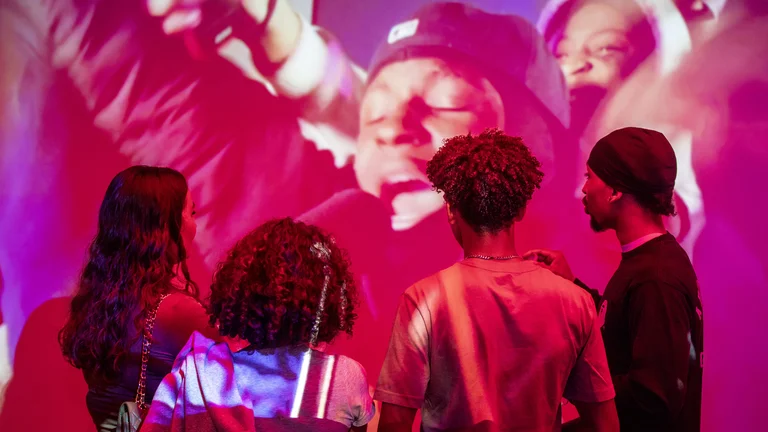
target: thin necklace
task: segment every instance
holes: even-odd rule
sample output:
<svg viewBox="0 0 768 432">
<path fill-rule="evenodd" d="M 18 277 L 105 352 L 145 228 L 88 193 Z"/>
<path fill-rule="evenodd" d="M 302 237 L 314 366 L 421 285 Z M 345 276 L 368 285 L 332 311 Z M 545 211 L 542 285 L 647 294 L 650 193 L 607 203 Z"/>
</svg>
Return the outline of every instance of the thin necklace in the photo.
<svg viewBox="0 0 768 432">
<path fill-rule="evenodd" d="M 475 254 L 471 255 L 466 255 L 465 258 L 466 259 L 474 258 L 486 260 L 508 260 L 516 258 L 520 258 L 519 257 L 518 255 L 498 256 L 492 256 L 484 255 Z"/>
</svg>

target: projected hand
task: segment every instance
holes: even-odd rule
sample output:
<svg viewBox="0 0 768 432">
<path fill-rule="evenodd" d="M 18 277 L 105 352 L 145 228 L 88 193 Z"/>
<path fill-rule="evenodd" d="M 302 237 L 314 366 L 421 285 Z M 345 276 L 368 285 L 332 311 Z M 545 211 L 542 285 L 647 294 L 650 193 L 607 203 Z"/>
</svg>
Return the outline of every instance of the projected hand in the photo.
<svg viewBox="0 0 768 432">
<path fill-rule="evenodd" d="M 575 278 L 565 257 L 562 252 L 543 249 L 534 249 L 527 252 L 523 255 L 524 259 L 533 260 L 543 265 L 554 273 L 570 281 L 574 281 Z"/>
<path fill-rule="evenodd" d="M 298 44 L 302 29 L 302 22 L 299 16 L 291 7 L 286 0 L 145 0 L 150 15 L 163 18 L 163 29 L 166 34 L 186 33 L 200 26 L 203 20 L 210 20 L 203 11 L 214 11 L 213 15 L 217 14 L 216 10 L 228 11 L 240 6 L 253 18 L 255 26 L 263 25 L 262 34 L 258 43 L 249 45 L 252 55 L 263 57 L 269 64 L 279 64 L 286 60 L 294 51 Z M 261 52 L 254 52 L 253 48 L 259 48 Z M 229 58 L 223 51 L 218 52 Z M 232 62 L 239 66 L 238 61 Z M 235 32 L 234 37 L 239 37 Z"/>
<path fill-rule="evenodd" d="M 202 18 L 202 3 L 213 2 L 219 3 L 224 8 L 242 6 L 254 19 L 257 24 L 263 22 L 267 14 L 269 0 L 145 0 L 150 15 L 163 18 L 163 28 L 166 34 L 173 34 L 192 29 L 200 25 Z M 286 8 L 291 9 L 284 0 L 276 0 L 275 11 L 282 10 Z"/>
</svg>

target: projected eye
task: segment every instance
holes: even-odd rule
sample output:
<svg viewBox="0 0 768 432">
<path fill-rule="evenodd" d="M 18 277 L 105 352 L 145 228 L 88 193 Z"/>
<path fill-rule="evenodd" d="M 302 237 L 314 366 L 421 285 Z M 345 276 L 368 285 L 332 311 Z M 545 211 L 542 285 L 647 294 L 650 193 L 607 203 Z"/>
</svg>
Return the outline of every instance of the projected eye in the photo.
<svg viewBox="0 0 768 432">
<path fill-rule="evenodd" d="M 595 55 L 601 58 L 621 58 L 625 57 L 629 50 L 628 47 L 615 45 L 600 46 L 596 51 L 593 51 L 593 55 Z"/>
<path fill-rule="evenodd" d="M 443 80 L 427 90 L 424 96 L 424 101 L 429 108 L 438 111 L 471 111 L 475 105 L 476 95 L 472 94 L 477 91 L 465 83 L 453 80 Z"/>
<path fill-rule="evenodd" d="M 373 123 L 385 117 L 388 110 L 390 110 L 393 103 L 381 92 L 372 92 L 366 96 L 361 111 L 361 118 L 363 123 Z"/>
<path fill-rule="evenodd" d="M 569 57 L 569 52 L 572 52 L 572 48 L 567 47 L 560 44 L 552 51 L 553 54 L 556 59 L 563 59 Z"/>
<path fill-rule="evenodd" d="M 576 48 L 574 47 L 572 43 L 566 40 L 560 39 L 557 43 L 551 46 L 551 51 L 556 59 L 561 59 L 569 57 L 569 52 L 573 52 Z"/>
</svg>

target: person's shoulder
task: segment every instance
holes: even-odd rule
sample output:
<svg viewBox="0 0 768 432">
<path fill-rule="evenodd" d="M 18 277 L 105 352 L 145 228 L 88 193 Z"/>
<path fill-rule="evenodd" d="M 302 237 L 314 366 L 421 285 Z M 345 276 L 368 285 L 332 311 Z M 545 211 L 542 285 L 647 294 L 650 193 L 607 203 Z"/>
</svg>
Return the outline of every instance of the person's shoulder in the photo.
<svg viewBox="0 0 768 432">
<path fill-rule="evenodd" d="M 690 259 L 685 250 L 671 234 L 667 233 L 657 238 L 651 240 L 647 243 L 640 246 L 636 249 L 626 254 L 631 257 L 628 261 L 635 265 L 642 266 L 646 268 L 668 268 L 674 266 L 692 266 Z"/>
<path fill-rule="evenodd" d="M 423 295 L 439 288 L 443 279 L 455 270 L 456 264 L 454 265 L 425 277 L 412 284 L 403 292 L 403 296 L 415 298 Z"/>
<path fill-rule="evenodd" d="M 347 384 L 351 384 L 357 386 L 368 385 L 368 380 L 367 373 L 363 365 L 354 359 L 345 355 L 338 354 L 336 355 L 330 355 L 326 354 L 325 362 L 334 361 L 334 375 L 344 380 Z"/>
<path fill-rule="evenodd" d="M 205 308 L 197 298 L 185 292 L 174 292 L 164 299 L 160 305 L 157 314 L 157 327 L 163 330 L 165 337 L 171 336 L 173 339 L 166 342 L 180 346 L 188 339 L 190 334 L 194 331 L 198 331 L 207 338 L 219 338 L 218 331 L 214 328 L 210 322 L 210 317 Z"/>
<path fill-rule="evenodd" d="M 417 304 L 422 304 L 422 300 L 429 298 L 433 301 L 441 297 L 440 293 L 448 287 L 457 288 L 461 288 L 461 283 L 456 283 L 464 280 L 461 276 L 462 266 L 460 263 L 456 263 L 451 266 L 423 278 L 409 286 L 401 295 L 402 299 L 412 301 Z"/>
<path fill-rule="evenodd" d="M 201 302 L 195 297 L 189 293 L 177 290 L 169 294 L 162 302 L 158 311 L 166 311 L 171 313 L 188 312 L 204 312 L 204 308 Z"/>
<path fill-rule="evenodd" d="M 594 307 L 594 300 L 589 292 L 572 282 L 535 263 L 529 263 L 533 268 L 528 274 L 528 281 L 533 295 L 539 295 L 554 298 L 559 298 L 561 301 L 572 304 L 578 308 L 584 308 L 591 311 Z"/>
<path fill-rule="evenodd" d="M 345 368 L 356 373 L 359 373 L 366 376 L 366 372 L 364 367 L 361 363 L 354 359 L 345 355 L 339 354 L 337 355 L 326 355 L 329 357 L 335 357 L 339 367 Z"/>
<path fill-rule="evenodd" d="M 550 270 L 537 263 L 527 261 L 523 264 L 528 271 L 527 274 L 528 278 L 527 282 L 535 285 L 538 290 L 551 291 L 564 294 L 580 294 L 586 291 L 573 282 L 556 274 Z"/>
<path fill-rule="evenodd" d="M 662 289 L 673 289 L 686 292 L 697 287 L 697 277 L 689 256 L 675 238 L 668 234 L 660 238 L 655 245 L 652 254 L 646 254 L 644 259 L 634 262 L 631 267 L 633 286 L 647 286 L 652 285 Z"/>
<path fill-rule="evenodd" d="M 200 300 L 192 294 L 186 291 L 177 289 L 169 293 L 164 302 L 186 302 L 195 303 L 201 305 Z"/>
</svg>

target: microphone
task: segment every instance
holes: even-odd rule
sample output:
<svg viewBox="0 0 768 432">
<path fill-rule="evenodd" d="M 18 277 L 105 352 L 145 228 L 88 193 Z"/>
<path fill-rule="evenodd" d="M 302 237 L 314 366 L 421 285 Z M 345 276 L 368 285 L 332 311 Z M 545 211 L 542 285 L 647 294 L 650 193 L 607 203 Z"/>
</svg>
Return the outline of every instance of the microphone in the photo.
<svg viewBox="0 0 768 432">
<path fill-rule="evenodd" d="M 337 193 L 322 203 L 298 217 L 297 220 L 317 226 L 332 235 L 339 246 L 347 251 L 354 267 L 361 269 L 365 269 L 372 265 L 380 264 L 385 255 L 391 230 L 390 212 L 380 199 L 359 189 L 349 189 Z"/>
<path fill-rule="evenodd" d="M 233 27 L 238 14 L 242 11 L 240 0 L 205 0 L 197 6 L 201 12 L 201 21 L 198 26 L 183 33 L 183 38 L 185 45 L 191 56 L 197 60 L 206 60 L 217 57 L 218 48 L 233 36 Z"/>
<path fill-rule="evenodd" d="M 268 0 L 266 15 L 261 23 L 257 23 L 245 10 L 241 4 L 241 0 L 204 0 L 198 7 L 201 11 L 201 23 L 195 28 L 184 32 L 184 42 L 192 57 L 198 60 L 206 60 L 218 57 L 218 49 L 226 42 L 234 37 L 235 28 L 238 32 L 238 38 L 242 39 L 245 44 L 249 46 L 257 44 L 267 24 L 271 18 L 276 5 L 276 0 Z"/>
<path fill-rule="evenodd" d="M 570 131 L 575 135 L 580 137 L 589 125 L 595 115 L 597 114 L 602 102 L 608 93 L 607 89 L 597 85 L 582 85 L 571 89 L 570 94 L 571 118 Z"/>
</svg>

